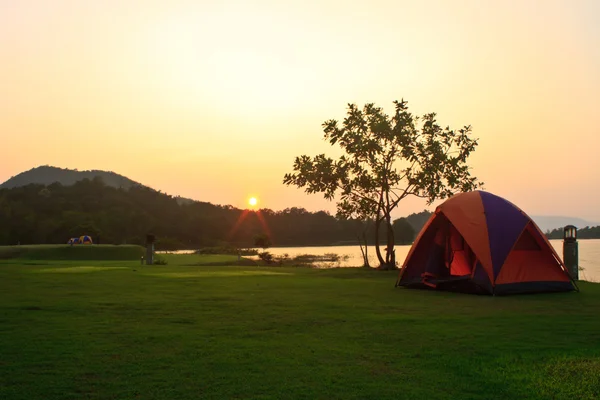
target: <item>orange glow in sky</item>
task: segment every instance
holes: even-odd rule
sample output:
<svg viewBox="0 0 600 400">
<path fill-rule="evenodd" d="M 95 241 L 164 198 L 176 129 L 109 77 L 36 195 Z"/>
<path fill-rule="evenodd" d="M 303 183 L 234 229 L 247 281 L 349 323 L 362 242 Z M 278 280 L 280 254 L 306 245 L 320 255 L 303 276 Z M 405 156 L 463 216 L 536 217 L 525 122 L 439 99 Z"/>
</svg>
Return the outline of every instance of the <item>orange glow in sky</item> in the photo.
<svg viewBox="0 0 600 400">
<path fill-rule="evenodd" d="M 0 182 L 38 165 L 50 165 L 66 168 L 111 170 L 169 194 L 246 208 L 247 193 L 259 193 L 269 199 L 260 206 L 277 210 L 294 206 L 334 212 L 334 204 L 281 183 L 284 174 L 291 171 L 295 155 L 338 154 L 322 140 L 322 121 L 344 118 L 346 104 L 374 102 L 391 111 L 393 100 L 405 98 L 414 114 L 437 112 L 440 123 L 455 128 L 470 124 L 480 144 L 471 161 L 473 173 L 486 183 L 487 190 L 507 198 L 532 215 L 571 215 L 600 221 L 600 161 L 599 153 L 600 109 L 600 2 L 593 0 L 510 0 L 506 1 L 454 0 L 420 1 L 374 0 L 370 2 L 277 0 L 236 1 L 158 0 L 25 0 L 0 2 Z M 425 204 L 418 199 L 401 202 L 396 217 L 423 210 Z"/>
</svg>

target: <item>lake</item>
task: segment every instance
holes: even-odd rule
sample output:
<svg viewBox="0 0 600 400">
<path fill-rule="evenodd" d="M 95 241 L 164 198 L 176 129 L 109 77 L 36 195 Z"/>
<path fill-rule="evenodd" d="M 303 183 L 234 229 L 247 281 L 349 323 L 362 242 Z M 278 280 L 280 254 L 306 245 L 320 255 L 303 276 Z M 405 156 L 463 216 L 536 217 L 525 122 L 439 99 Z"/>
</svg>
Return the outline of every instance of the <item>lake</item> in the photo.
<svg viewBox="0 0 600 400">
<path fill-rule="evenodd" d="M 344 258 L 342 261 L 335 263 L 324 263 L 318 266 L 325 267 L 357 267 L 362 265 L 362 257 L 359 245 L 353 246 L 325 246 L 303 247 L 274 247 L 266 250 L 276 256 L 281 256 L 286 254 L 290 257 L 304 254 L 319 255 L 323 255 L 329 253 L 334 253 Z M 579 265 L 584 269 L 579 272 L 579 279 L 594 282 L 600 282 L 600 239 L 587 239 L 585 240 L 579 240 Z M 399 264 L 403 262 L 411 246 L 409 245 L 395 245 L 396 253 L 396 257 Z M 550 240 L 550 242 L 560 256 L 562 257 L 563 240 Z M 374 247 L 369 247 L 368 252 L 371 265 L 377 266 L 377 259 Z M 193 253 L 193 250 L 182 250 L 174 253 L 186 254 Z M 382 253 L 384 254 L 384 247 L 382 247 Z"/>
<path fill-rule="evenodd" d="M 334 264 L 324 264 L 323 267 L 354 267 L 362 265 L 362 257 L 359 246 L 330 246 L 308 247 L 274 247 L 267 250 L 271 253 L 278 256 L 287 254 L 291 257 L 302 254 L 306 254 L 321 255 L 329 253 L 334 253 L 345 257 L 344 260 Z M 579 260 L 580 265 L 583 269 L 579 274 L 580 280 L 600 282 L 600 239 L 588 239 L 579 241 Z M 403 262 L 411 246 L 409 245 L 396 245 L 396 257 L 399 264 Z M 374 247 L 369 247 L 368 252 L 371 265 L 373 266 L 377 265 L 377 260 Z M 550 242 L 561 257 L 563 240 L 551 240 Z M 382 253 L 385 254 L 384 249 L 382 246 Z"/>
</svg>

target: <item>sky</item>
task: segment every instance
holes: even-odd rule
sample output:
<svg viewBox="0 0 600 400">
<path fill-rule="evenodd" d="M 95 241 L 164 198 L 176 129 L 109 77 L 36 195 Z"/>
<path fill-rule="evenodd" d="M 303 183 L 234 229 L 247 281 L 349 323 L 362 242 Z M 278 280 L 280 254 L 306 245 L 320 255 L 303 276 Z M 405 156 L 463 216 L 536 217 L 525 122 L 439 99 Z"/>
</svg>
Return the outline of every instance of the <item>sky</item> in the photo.
<svg viewBox="0 0 600 400">
<path fill-rule="evenodd" d="M 249 197 L 257 197 L 260 206 L 278 210 L 293 206 L 335 212 L 335 204 L 281 183 L 297 155 L 338 154 L 323 139 L 321 124 L 327 119 L 344 119 L 347 103 L 375 103 L 392 113 L 394 100 L 405 99 L 415 114 L 436 112 L 440 123 L 456 129 L 471 124 L 480 145 L 469 161 L 473 174 L 485 183 L 485 189 L 510 200 L 531 215 L 569 215 L 600 222 L 600 29 L 600 0 L 526 0 L 508 1 L 476 0 L 402 1 L 274 0 L 220 1 L 183 0 L 0 0 L 0 182 L 38 165 L 113 171 L 169 194 L 245 208 Z M 427 207 L 420 199 L 405 199 L 395 214 L 400 217 Z"/>
</svg>

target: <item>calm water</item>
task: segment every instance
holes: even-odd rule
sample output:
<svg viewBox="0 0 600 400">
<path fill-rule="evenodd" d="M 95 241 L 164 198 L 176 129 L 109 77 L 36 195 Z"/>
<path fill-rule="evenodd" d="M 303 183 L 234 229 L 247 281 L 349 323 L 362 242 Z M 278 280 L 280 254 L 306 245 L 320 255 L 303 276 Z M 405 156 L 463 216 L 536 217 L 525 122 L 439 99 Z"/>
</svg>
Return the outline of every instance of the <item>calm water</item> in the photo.
<svg viewBox="0 0 600 400">
<path fill-rule="evenodd" d="M 362 265 L 362 257 L 359 246 L 330 246 L 308 247 L 283 247 L 269 248 L 268 251 L 277 256 L 281 256 L 285 254 L 291 257 L 302 254 L 323 255 L 329 253 L 334 253 L 343 257 L 342 261 L 335 263 L 324 263 L 319 266 L 326 267 L 356 267 Z M 600 282 L 600 239 L 579 240 L 579 264 L 583 269 L 579 274 L 580 280 L 584 280 L 596 282 Z M 410 248 L 409 245 L 404 246 L 396 245 L 396 258 L 399 264 L 403 262 Z M 374 247 L 369 247 L 368 252 L 370 262 L 372 266 L 377 266 L 377 259 Z M 550 242 L 562 258 L 562 240 L 551 240 Z M 194 251 L 179 251 L 175 253 L 190 253 Z"/>
<path fill-rule="evenodd" d="M 322 265 L 327 266 L 354 267 L 362 265 L 362 257 L 359 246 L 326 246 L 324 247 L 287 247 L 269 248 L 268 251 L 275 255 L 282 255 L 287 254 L 291 257 L 302 254 L 307 254 L 322 255 L 328 253 L 333 253 L 343 256 L 347 256 L 346 259 L 333 265 Z M 600 282 L 600 239 L 579 240 L 579 257 L 580 265 L 584 270 L 580 272 L 579 276 L 580 280 L 584 280 Z M 397 245 L 396 247 L 396 258 L 399 264 L 403 262 L 410 248 L 410 245 L 402 246 Z M 373 266 L 377 265 L 377 260 L 374 247 L 369 247 L 368 252 L 371 265 Z M 551 244 L 562 258 L 562 240 L 550 240 Z"/>
</svg>

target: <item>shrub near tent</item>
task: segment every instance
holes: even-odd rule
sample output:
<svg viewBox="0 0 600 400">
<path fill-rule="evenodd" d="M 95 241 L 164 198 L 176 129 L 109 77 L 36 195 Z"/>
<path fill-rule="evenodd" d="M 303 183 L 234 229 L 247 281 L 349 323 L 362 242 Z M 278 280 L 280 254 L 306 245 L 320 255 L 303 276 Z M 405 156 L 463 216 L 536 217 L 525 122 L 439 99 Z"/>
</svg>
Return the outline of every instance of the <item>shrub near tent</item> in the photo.
<svg viewBox="0 0 600 400">
<path fill-rule="evenodd" d="M 570 291 L 575 289 L 564 264 L 535 223 L 520 209 L 505 199 L 484 191 L 474 191 L 455 195 L 440 205 L 422 229 L 410 250 L 400 272 L 396 285 L 417 288 L 431 288 L 463 292 L 489 294 L 534 293 L 539 292 Z"/>
</svg>

